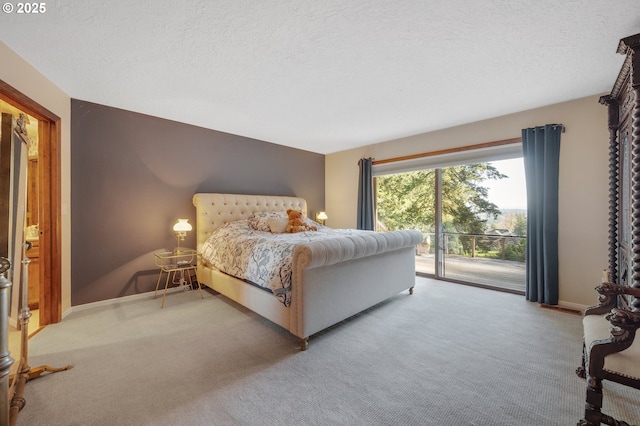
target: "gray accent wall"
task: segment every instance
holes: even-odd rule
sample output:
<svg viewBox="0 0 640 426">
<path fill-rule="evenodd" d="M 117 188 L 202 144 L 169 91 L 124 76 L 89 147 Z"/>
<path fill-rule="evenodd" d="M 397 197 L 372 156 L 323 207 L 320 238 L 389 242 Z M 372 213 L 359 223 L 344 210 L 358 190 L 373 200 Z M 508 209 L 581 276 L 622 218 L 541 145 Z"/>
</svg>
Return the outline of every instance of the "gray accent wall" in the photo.
<svg viewBox="0 0 640 426">
<path fill-rule="evenodd" d="M 151 291 L 155 288 L 158 271 L 154 264 L 153 252 L 174 249 L 175 239 L 171 229 L 177 218 L 189 218 L 195 229 L 195 211 L 191 199 L 195 192 L 212 192 L 298 196 L 307 199 L 310 217 L 315 211 L 324 210 L 324 189 L 325 159 L 324 155 L 136 113 L 93 103 L 71 99 L 71 298 L 72 306 Z M 190 232 L 185 242 L 186 246 L 195 247 L 195 232 Z"/>
</svg>

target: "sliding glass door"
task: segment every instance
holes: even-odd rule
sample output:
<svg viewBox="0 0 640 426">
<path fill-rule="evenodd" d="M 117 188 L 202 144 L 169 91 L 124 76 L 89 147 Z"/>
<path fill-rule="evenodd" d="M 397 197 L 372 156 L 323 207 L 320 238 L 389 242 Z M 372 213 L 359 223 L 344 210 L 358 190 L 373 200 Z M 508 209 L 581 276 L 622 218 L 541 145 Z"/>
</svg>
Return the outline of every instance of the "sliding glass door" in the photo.
<svg viewBox="0 0 640 426">
<path fill-rule="evenodd" d="M 377 230 L 416 229 L 423 233 L 424 239 L 416 250 L 416 269 L 418 273 L 444 279 L 503 289 L 516 292 L 524 292 L 525 269 L 524 252 L 526 245 L 526 191 L 524 181 L 524 168 L 521 158 L 464 164 L 413 171 L 380 175 L 375 178 L 377 225 Z"/>
</svg>

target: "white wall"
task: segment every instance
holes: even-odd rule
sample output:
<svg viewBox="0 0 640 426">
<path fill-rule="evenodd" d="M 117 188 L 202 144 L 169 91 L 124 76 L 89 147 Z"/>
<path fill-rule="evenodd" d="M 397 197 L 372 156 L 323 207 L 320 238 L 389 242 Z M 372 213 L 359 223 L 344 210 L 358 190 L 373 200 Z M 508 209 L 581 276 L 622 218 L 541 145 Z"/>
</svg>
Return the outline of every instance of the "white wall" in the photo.
<svg viewBox="0 0 640 426">
<path fill-rule="evenodd" d="M 566 130 L 561 139 L 559 190 L 559 297 L 561 305 L 580 308 L 597 303 L 596 292 L 592 289 L 599 283 L 601 272 L 607 265 L 608 149 L 607 108 L 598 103 L 599 95 L 437 131 L 327 155 L 325 163 L 325 205 L 329 218 L 326 224 L 332 227 L 354 228 L 356 224 L 357 200 L 358 160 L 363 157 L 371 157 L 378 160 L 456 147 L 521 137 L 521 129 L 551 123 L 565 124 Z"/>
<path fill-rule="evenodd" d="M 62 214 L 61 234 L 62 288 L 62 310 L 63 314 L 71 308 L 70 282 L 70 208 L 70 128 L 71 106 L 70 97 L 4 44 L 0 41 L 0 79 L 41 105 L 61 118 L 61 192 Z"/>
</svg>

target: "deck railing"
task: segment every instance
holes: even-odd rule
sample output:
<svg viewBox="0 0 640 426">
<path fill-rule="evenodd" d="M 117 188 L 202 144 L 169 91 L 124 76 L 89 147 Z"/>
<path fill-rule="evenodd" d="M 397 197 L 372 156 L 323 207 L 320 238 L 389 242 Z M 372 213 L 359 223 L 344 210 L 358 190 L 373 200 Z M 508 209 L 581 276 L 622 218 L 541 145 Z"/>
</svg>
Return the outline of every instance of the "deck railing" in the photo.
<svg viewBox="0 0 640 426">
<path fill-rule="evenodd" d="M 440 256 L 441 267 L 439 274 L 436 273 L 435 260 L 434 233 L 425 238 L 425 243 L 418 246 L 416 255 L 416 271 L 429 274 L 434 274 L 438 277 L 448 279 L 519 291 L 524 291 L 525 285 L 525 260 L 526 236 L 522 236 L 491 234 L 479 234 L 446 232 L 441 235 L 442 252 Z"/>
<path fill-rule="evenodd" d="M 480 234 L 462 233 L 444 232 L 444 254 L 455 254 L 474 258 L 478 257 L 497 258 L 502 260 L 525 261 L 526 236 L 491 234 Z"/>
</svg>

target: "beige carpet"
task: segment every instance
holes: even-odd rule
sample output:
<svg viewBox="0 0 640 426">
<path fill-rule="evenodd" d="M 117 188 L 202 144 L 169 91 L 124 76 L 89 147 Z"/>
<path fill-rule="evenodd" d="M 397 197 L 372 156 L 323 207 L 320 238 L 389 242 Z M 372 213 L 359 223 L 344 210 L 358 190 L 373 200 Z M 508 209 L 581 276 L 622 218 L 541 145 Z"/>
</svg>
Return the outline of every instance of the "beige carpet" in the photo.
<svg viewBox="0 0 640 426">
<path fill-rule="evenodd" d="M 18 420 L 19 425 L 455 425 L 574 425 L 582 415 L 585 383 L 574 374 L 581 356 L 581 320 L 578 316 L 539 308 L 521 296 L 418 278 L 415 295 L 402 294 L 310 339 L 309 351 L 300 352 L 294 337 L 225 298 L 207 293 L 204 301 L 194 291 L 169 294 L 164 309 L 160 309 L 160 301 L 149 298 L 115 302 L 110 306 L 74 312 L 60 324 L 49 326 L 31 339 L 31 366 L 74 364 L 74 369 L 33 380 L 27 384 L 27 403 Z M 605 384 L 605 410 L 632 422 L 640 420 L 640 391 Z"/>
</svg>

